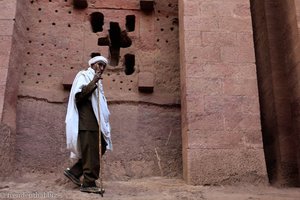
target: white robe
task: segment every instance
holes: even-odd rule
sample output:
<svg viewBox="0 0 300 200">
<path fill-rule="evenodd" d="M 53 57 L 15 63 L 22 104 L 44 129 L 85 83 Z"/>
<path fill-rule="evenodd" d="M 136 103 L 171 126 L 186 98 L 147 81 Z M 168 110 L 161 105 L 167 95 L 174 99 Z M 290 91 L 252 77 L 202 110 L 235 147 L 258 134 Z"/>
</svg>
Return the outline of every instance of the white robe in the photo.
<svg viewBox="0 0 300 200">
<path fill-rule="evenodd" d="M 89 84 L 95 75 L 95 71 L 90 67 L 86 70 L 83 70 L 78 73 L 75 78 L 73 82 L 69 98 L 67 112 L 65 121 L 66 125 L 66 133 L 67 149 L 71 151 L 70 158 L 81 158 L 80 144 L 78 139 L 79 123 L 79 115 L 76 104 L 75 99 L 75 94 L 81 92 L 83 87 Z M 91 100 L 94 113 L 97 119 L 99 125 L 103 134 L 103 136 L 107 144 L 106 148 L 112 151 L 111 130 L 109 122 L 109 117 L 110 113 L 108 109 L 106 98 L 105 98 L 101 80 L 99 80 L 97 84 L 98 86 L 91 96 Z M 98 103 L 100 99 L 100 122 L 99 124 L 98 107 Z M 98 93 L 100 93 L 100 98 L 98 97 Z M 100 89 L 100 92 L 97 91 Z"/>
</svg>

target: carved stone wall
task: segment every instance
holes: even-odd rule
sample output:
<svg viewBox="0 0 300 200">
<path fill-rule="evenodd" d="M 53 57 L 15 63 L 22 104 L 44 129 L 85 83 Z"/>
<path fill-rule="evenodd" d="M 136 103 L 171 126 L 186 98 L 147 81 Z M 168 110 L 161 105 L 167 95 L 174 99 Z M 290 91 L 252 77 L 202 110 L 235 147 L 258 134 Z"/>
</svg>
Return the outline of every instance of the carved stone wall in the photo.
<svg viewBox="0 0 300 200">
<path fill-rule="evenodd" d="M 88 1 L 88 7 L 84 9 L 78 9 L 74 7 L 71 0 L 63 0 L 41 1 L 33 0 L 24 2 L 23 9 L 17 11 L 23 13 L 25 20 L 23 25 L 26 36 L 24 44 L 25 49 L 21 65 L 18 105 L 18 125 L 16 141 L 16 148 L 17 170 L 22 171 L 51 171 L 61 173 L 62 169 L 70 165 L 66 149 L 64 120 L 69 92 L 63 85 L 70 85 L 77 71 L 88 68 L 87 61 L 94 55 L 101 54 L 109 58 L 110 63 L 103 77 L 103 82 L 111 113 L 112 138 L 115 151 L 107 153 L 105 171 L 107 178 L 121 180 L 136 177 L 141 177 L 161 175 L 168 176 L 181 176 L 182 167 L 181 162 L 180 105 L 179 53 L 178 34 L 178 8 L 177 1 L 172 0 L 156 2 L 154 11 L 145 12 L 140 9 L 139 1 L 135 0 L 123 1 Z M 149 79 L 152 92 L 143 91 L 142 86 Z"/>
<path fill-rule="evenodd" d="M 267 179 L 260 123 L 259 98 L 258 99 L 257 81 L 250 7 L 250 2 L 245 0 L 198 0 L 192 1 L 180 0 L 180 37 L 182 112 L 183 162 L 183 175 L 189 184 L 222 184 L 243 182 L 266 183 Z"/>
<path fill-rule="evenodd" d="M 164 1 L 114 0 L 23 0 L 0 0 L 2 6 L 0 14 L 0 120 L 0 159 L 0 176 L 9 176 L 13 171 L 21 174 L 29 172 L 58 173 L 71 165 L 66 147 L 64 122 L 69 92 L 74 76 L 78 71 L 87 68 L 87 61 L 93 56 L 101 54 L 109 58 L 110 63 L 103 77 L 104 87 L 111 113 L 112 137 L 115 151 L 105 154 L 105 179 L 122 180 L 151 176 L 183 177 L 189 184 L 201 185 L 235 184 L 243 182 L 255 184 L 267 183 L 267 172 L 271 183 L 282 185 L 299 185 L 300 164 L 299 107 L 299 1 L 269 0 L 168 0 Z"/>
</svg>

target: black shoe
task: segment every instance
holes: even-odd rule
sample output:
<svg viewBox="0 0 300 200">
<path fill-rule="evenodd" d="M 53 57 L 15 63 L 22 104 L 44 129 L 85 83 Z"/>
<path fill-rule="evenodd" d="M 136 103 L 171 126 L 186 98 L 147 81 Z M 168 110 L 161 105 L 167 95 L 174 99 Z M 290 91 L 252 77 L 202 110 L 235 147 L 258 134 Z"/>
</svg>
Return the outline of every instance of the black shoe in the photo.
<svg viewBox="0 0 300 200">
<path fill-rule="evenodd" d="M 72 174 L 69 168 L 68 167 L 65 171 L 64 169 L 64 175 L 75 184 L 78 186 L 81 186 L 81 182 L 80 181 L 76 176 Z"/>
<path fill-rule="evenodd" d="M 82 185 L 80 189 L 81 192 L 94 193 L 103 195 L 105 191 L 105 190 L 100 188 L 96 186 L 84 186 Z"/>
</svg>

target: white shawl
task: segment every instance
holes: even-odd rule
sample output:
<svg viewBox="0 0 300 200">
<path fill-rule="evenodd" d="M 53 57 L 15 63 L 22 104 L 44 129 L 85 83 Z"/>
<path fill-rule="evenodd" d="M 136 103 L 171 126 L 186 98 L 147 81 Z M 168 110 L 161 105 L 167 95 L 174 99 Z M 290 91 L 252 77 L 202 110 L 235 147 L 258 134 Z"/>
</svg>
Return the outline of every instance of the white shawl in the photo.
<svg viewBox="0 0 300 200">
<path fill-rule="evenodd" d="M 81 92 L 82 88 L 90 83 L 94 76 L 95 72 L 90 66 L 87 70 L 83 70 L 78 73 L 75 78 L 73 82 L 69 98 L 66 119 L 65 118 L 66 128 L 66 133 L 67 149 L 71 151 L 71 158 L 81 158 L 81 152 L 78 138 L 79 120 L 79 114 L 76 106 L 75 97 L 76 93 Z M 107 144 L 106 148 L 112 150 L 112 144 L 110 130 L 111 130 L 109 122 L 109 117 L 110 113 L 108 109 L 107 102 L 105 97 L 101 80 L 99 80 L 97 84 L 98 86 L 96 90 L 92 93 L 91 98 L 92 105 L 94 113 L 97 119 L 99 125 L 103 134 L 103 136 Z M 98 109 L 98 98 L 100 101 L 100 122 L 99 124 Z M 98 96 L 98 89 L 100 89 L 100 99 Z"/>
</svg>

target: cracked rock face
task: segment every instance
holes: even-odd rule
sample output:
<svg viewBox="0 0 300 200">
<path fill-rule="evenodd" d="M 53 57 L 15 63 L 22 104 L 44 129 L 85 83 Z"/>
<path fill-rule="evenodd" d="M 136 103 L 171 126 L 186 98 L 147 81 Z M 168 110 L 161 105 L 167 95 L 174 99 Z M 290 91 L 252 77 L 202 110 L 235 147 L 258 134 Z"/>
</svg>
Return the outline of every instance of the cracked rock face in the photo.
<svg viewBox="0 0 300 200">
<path fill-rule="evenodd" d="M 65 119 L 69 90 L 64 88 L 64 81 L 71 85 L 77 72 L 87 68 L 87 62 L 91 55 L 102 55 L 110 58 L 111 62 L 103 76 L 103 85 L 111 113 L 112 137 L 115 151 L 107 153 L 106 162 L 107 168 L 105 176 L 113 180 L 126 180 L 132 178 L 163 175 L 173 177 L 181 176 L 182 170 L 180 115 L 180 85 L 178 27 L 172 20 L 177 18 L 177 0 L 159 1 L 156 6 L 160 14 L 151 16 L 139 11 L 138 1 L 125 1 L 107 0 L 99 1 L 89 0 L 87 8 L 80 10 L 74 9 L 75 1 L 67 1 L 26 1 L 19 5 L 21 12 L 17 12 L 17 19 L 26 19 L 22 25 L 16 24 L 20 32 L 26 34 L 26 38 L 20 38 L 23 42 L 25 51 L 20 70 L 20 81 L 18 94 L 16 150 L 17 168 L 21 171 L 29 171 L 33 170 L 47 173 L 49 169 L 56 172 L 70 165 L 69 154 L 66 149 L 65 130 Z M 139 92 L 139 79 L 143 78 L 143 72 L 151 72 L 152 90 L 151 95 Z M 70 73 L 70 80 L 66 80 L 66 76 Z"/>
</svg>

